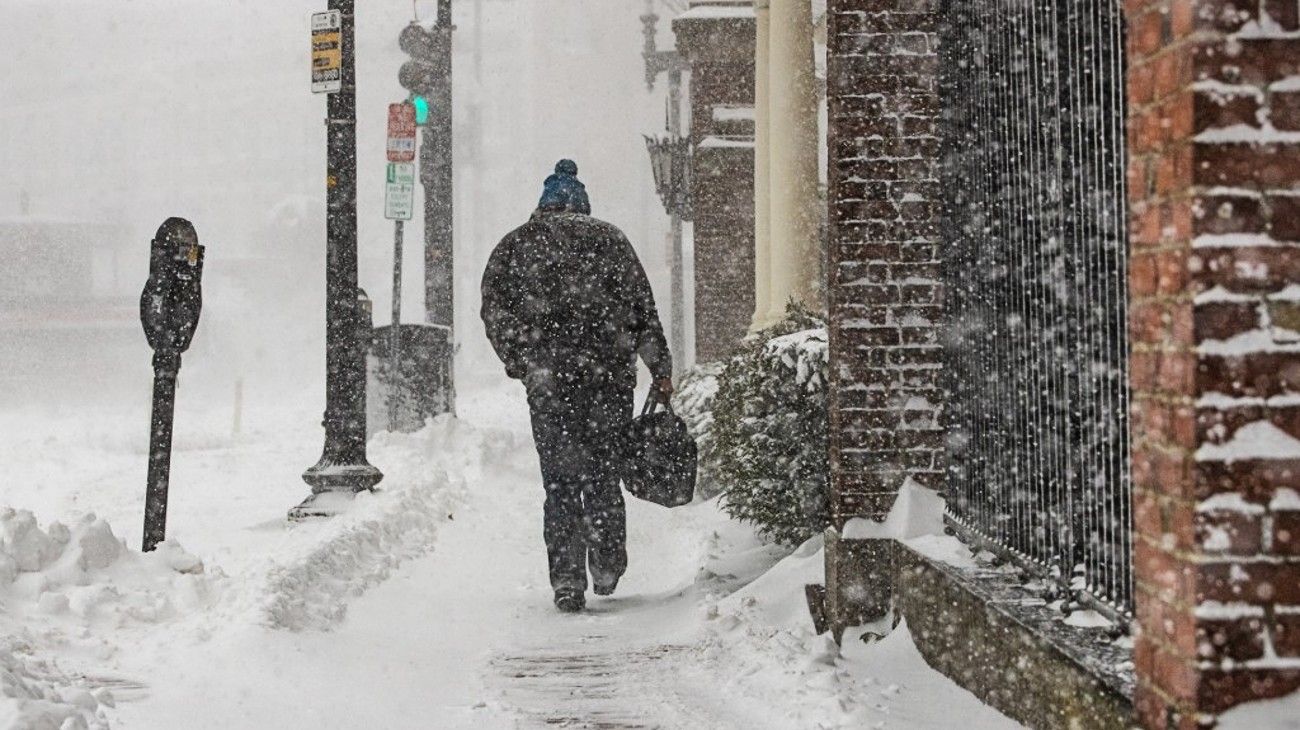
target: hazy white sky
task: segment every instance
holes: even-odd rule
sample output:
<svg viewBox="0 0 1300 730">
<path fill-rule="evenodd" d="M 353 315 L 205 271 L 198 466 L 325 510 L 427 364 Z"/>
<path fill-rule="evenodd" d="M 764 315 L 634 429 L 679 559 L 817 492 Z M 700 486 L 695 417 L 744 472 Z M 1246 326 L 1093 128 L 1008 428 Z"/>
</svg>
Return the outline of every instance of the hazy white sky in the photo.
<svg viewBox="0 0 1300 730">
<path fill-rule="evenodd" d="M 237 258 L 281 260 L 242 290 L 209 278 L 205 319 L 194 347 L 201 350 L 205 336 L 221 344 L 226 367 L 255 348 L 240 335 L 257 326 L 240 307 L 301 300 L 316 312 L 324 264 L 324 97 L 309 93 L 307 15 L 326 4 L 320 0 L 1 0 L 0 45 L 7 59 L 0 81 L 0 218 L 18 217 L 23 196 L 31 216 L 123 223 L 133 230 L 143 282 L 148 235 L 169 214 L 191 217 L 208 249 L 208 264 L 217 272 Z M 577 159 L 597 215 L 624 227 L 640 250 L 661 297 L 666 296 L 664 234 L 667 223 L 655 193 L 642 134 L 659 130 L 663 119 L 663 87 L 646 91 L 641 56 L 641 0 L 455 0 L 458 185 L 457 291 L 463 360 L 475 363 L 488 356 L 477 315 L 479 276 L 492 244 L 531 212 L 546 174 L 559 156 Z M 395 78 L 402 58 L 395 36 L 412 15 L 411 0 L 360 0 L 358 18 L 361 281 L 374 300 L 379 322 L 388 319 L 392 225 L 382 218 L 385 104 L 405 97 Z M 419 218 L 408 225 L 404 306 L 408 322 L 423 312 Z M 316 351 L 324 324 L 315 318 L 301 327 L 304 339 L 278 361 L 303 359 L 314 371 L 324 355 Z M 434 2 L 420 0 L 421 12 L 431 18 Z"/>
</svg>

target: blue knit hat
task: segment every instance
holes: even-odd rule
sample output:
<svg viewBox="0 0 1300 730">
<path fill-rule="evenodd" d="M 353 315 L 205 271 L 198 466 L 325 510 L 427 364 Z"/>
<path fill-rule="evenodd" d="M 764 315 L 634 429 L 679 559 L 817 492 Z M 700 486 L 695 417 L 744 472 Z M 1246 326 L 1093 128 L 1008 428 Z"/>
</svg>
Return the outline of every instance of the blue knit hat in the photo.
<svg viewBox="0 0 1300 730">
<path fill-rule="evenodd" d="M 590 215 L 591 208 L 584 184 L 577 179 L 578 168 L 574 160 L 562 159 L 556 164 L 554 173 L 545 180 L 543 193 L 537 207 L 543 210 L 561 210 Z"/>
</svg>

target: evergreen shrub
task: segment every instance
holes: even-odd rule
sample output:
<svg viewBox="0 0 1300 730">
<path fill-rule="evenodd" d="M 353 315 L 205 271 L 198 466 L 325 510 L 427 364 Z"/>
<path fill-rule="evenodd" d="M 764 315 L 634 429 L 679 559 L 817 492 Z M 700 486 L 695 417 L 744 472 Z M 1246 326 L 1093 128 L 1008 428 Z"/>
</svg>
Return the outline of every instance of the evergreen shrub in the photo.
<svg viewBox="0 0 1300 730">
<path fill-rule="evenodd" d="M 806 310 L 791 305 L 785 320 L 744 340 L 741 350 L 720 368 L 698 369 L 683 379 L 676 406 L 700 444 L 700 494 L 707 497 L 721 492 L 723 507 L 731 517 L 756 525 L 764 538 L 794 546 L 823 531 L 829 522 L 827 450 L 827 335 L 824 322 Z"/>
</svg>

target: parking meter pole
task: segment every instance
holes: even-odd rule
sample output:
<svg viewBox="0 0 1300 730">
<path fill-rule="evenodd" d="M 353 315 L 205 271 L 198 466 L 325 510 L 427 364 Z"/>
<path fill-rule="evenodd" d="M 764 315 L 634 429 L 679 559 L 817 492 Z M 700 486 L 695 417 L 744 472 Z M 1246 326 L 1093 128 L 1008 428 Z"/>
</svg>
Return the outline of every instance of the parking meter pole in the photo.
<svg viewBox="0 0 1300 730">
<path fill-rule="evenodd" d="M 400 334 L 402 291 L 403 245 L 404 221 L 397 219 L 394 223 L 394 254 L 390 338 L 390 378 L 388 398 L 389 422 L 389 431 L 398 432 L 399 401 L 398 397 L 401 383 L 400 351 Z"/>
<path fill-rule="evenodd" d="M 190 346 L 198 325 L 202 306 L 202 277 L 204 253 L 192 224 L 185 219 L 172 217 L 163 222 L 150 244 L 150 272 L 140 297 L 140 318 L 146 339 L 153 352 L 154 385 L 150 429 L 150 443 L 143 526 L 142 549 L 151 552 L 165 537 L 176 385 L 182 355 Z"/>
<path fill-rule="evenodd" d="M 330 516 L 345 508 L 353 493 L 370 489 L 382 479 L 382 473 L 367 462 L 365 407 L 365 350 L 359 325 L 357 251 L 357 224 L 355 24 L 355 0 L 330 0 L 329 9 L 341 12 L 341 90 L 328 95 L 326 200 L 327 262 L 326 407 L 324 417 L 325 443 L 320 461 L 305 472 L 303 478 L 312 488 L 312 495 L 288 513 L 291 520 Z"/>
<path fill-rule="evenodd" d="M 181 357 L 178 353 L 158 352 L 153 357 L 154 377 L 150 445 L 142 550 L 146 552 L 154 550 L 157 544 L 165 540 L 166 523 L 176 386 Z"/>
</svg>

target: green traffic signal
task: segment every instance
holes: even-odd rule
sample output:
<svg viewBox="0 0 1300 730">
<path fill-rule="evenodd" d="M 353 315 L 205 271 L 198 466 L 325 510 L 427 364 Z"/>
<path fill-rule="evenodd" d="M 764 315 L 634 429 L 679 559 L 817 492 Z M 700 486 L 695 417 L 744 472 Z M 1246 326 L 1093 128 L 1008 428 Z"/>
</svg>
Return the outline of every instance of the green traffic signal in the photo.
<svg viewBox="0 0 1300 730">
<path fill-rule="evenodd" d="M 416 124 L 421 126 L 426 124 L 429 116 L 429 105 L 428 101 L 425 97 L 417 95 L 412 95 L 410 100 L 415 109 Z"/>
</svg>

